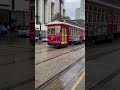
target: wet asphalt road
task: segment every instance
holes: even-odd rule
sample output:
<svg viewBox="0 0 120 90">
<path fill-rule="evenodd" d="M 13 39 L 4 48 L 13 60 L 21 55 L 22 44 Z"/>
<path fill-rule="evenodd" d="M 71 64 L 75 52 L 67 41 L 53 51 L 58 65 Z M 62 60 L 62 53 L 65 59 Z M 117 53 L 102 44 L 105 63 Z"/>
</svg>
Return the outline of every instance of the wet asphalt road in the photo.
<svg viewBox="0 0 120 90">
<path fill-rule="evenodd" d="M 96 90 L 120 90 L 120 85 L 117 83 L 120 83 L 120 50 L 117 50 L 111 53 L 109 53 L 107 51 L 112 50 L 119 48 L 120 48 L 120 40 L 117 40 L 112 43 L 105 44 L 97 46 L 87 47 L 88 52 L 87 52 L 87 56 L 90 52 L 89 57 L 96 55 L 95 56 L 103 52 L 106 52 L 108 53 L 102 57 L 97 56 L 97 58 L 92 58 L 86 62 L 86 70 L 88 70 L 86 74 L 91 76 L 87 76 L 86 75 L 87 79 L 84 76 L 79 80 L 80 76 L 81 77 L 85 70 L 84 71 L 85 65 L 85 61 L 84 57 L 80 58 L 85 55 L 84 45 L 67 46 L 66 48 L 58 49 L 53 48 L 55 47 L 49 46 L 45 43 L 39 44 L 36 45 L 35 52 L 34 51 L 34 47 L 30 44 L 29 39 L 25 37 L 17 37 L 13 35 L 9 36 L 4 36 L 2 39 L 0 36 L 0 76 L 1 74 L 0 81 L 0 90 L 9 90 L 7 89 L 16 90 L 33 90 L 33 88 L 32 83 L 34 86 L 34 65 L 35 65 L 36 73 L 35 71 L 36 77 L 36 87 L 39 87 L 39 85 L 43 86 L 37 90 L 56 90 L 57 87 L 57 90 L 70 90 L 75 86 L 76 86 L 75 90 L 85 90 L 84 83 L 86 79 L 86 85 L 87 89 Z M 32 63 L 34 63 L 34 53 L 35 53 L 35 64 Z M 46 80 L 47 82 L 49 79 L 50 81 L 45 84 Z M 60 73 L 62 74 L 57 74 Z"/>
<path fill-rule="evenodd" d="M 81 44 L 72 46 L 64 47 L 66 48 L 57 49 L 53 46 L 48 46 L 46 42 L 40 43 L 40 42 L 35 45 L 35 81 L 36 79 L 35 84 L 36 90 L 73 90 L 73 89 L 71 88 L 75 86 L 75 84 L 79 78 L 84 73 L 85 69 L 85 48 L 84 44 Z M 77 88 L 80 90 L 85 90 L 84 78 L 80 81 L 83 83 L 81 88 L 76 86 L 76 87 L 74 90 L 78 90 L 76 88 Z"/>
<path fill-rule="evenodd" d="M 116 40 L 115 40 L 111 43 L 109 43 L 98 45 L 93 46 L 92 48 L 88 47 L 86 48 L 89 48 L 88 52 L 86 52 L 88 56 L 86 63 L 86 83 L 85 81 L 86 86 L 86 90 L 120 90 L 120 84 L 119 86 L 120 80 L 120 39 Z M 92 56 L 95 56 L 90 58 L 90 56 L 94 55 Z"/>
<path fill-rule="evenodd" d="M 9 35 L 0 36 L 0 90 L 33 90 L 34 84 L 34 47 L 30 44 L 29 39 L 28 37 L 18 37 L 14 34 L 7 34 Z"/>
</svg>

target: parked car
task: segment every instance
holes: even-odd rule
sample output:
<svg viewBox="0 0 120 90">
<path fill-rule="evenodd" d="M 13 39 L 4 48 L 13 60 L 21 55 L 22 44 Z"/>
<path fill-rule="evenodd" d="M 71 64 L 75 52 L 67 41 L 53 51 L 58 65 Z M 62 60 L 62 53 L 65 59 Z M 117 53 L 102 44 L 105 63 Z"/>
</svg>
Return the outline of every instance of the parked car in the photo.
<svg viewBox="0 0 120 90">
<path fill-rule="evenodd" d="M 42 37 L 42 41 L 44 42 L 47 42 L 47 37 Z"/>
<path fill-rule="evenodd" d="M 0 25 L 0 33 L 6 33 L 10 31 L 3 25 Z"/>
<path fill-rule="evenodd" d="M 23 28 L 22 26 L 19 30 L 18 28 L 18 34 L 17 32 L 18 36 L 29 36 L 29 30 L 30 32 L 29 27 L 25 26 Z"/>
</svg>

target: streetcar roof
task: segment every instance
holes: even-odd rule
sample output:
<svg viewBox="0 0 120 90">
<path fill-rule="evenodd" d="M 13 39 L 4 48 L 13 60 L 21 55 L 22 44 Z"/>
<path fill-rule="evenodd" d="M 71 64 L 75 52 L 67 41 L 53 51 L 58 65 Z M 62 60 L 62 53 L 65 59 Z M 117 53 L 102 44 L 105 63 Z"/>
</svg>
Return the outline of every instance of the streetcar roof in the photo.
<svg viewBox="0 0 120 90">
<path fill-rule="evenodd" d="M 60 24 L 68 25 L 74 27 L 82 29 L 84 29 L 84 28 L 77 26 L 67 23 L 63 22 L 50 22 L 52 23 L 48 23 L 47 25 L 51 25 Z"/>
</svg>

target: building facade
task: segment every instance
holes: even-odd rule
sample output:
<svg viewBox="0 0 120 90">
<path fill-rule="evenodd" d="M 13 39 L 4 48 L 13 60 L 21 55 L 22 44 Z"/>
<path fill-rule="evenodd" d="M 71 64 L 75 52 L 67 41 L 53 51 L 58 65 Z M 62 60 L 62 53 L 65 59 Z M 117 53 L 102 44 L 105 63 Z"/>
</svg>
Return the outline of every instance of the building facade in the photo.
<svg viewBox="0 0 120 90">
<path fill-rule="evenodd" d="M 59 0 L 51 0 L 51 16 L 54 16 L 55 14 L 60 12 L 60 4 Z M 64 5 L 65 1 L 63 0 L 62 0 L 61 5 L 61 16 L 65 16 L 65 10 Z"/>
<path fill-rule="evenodd" d="M 14 11 L 13 9 L 14 12 L 12 14 L 12 18 L 16 20 L 16 24 L 19 25 L 25 26 L 29 26 L 29 0 L 14 0 Z M 22 8 L 21 6 L 22 4 Z"/>
<path fill-rule="evenodd" d="M 75 18 L 76 20 L 80 19 L 80 8 L 76 8 L 75 13 Z"/>
<path fill-rule="evenodd" d="M 29 21 L 35 21 L 35 0 L 29 0 Z"/>
<path fill-rule="evenodd" d="M 29 2 L 25 0 L 0 0 L 0 22 L 3 23 L 11 23 L 12 25 L 12 23 L 17 25 L 28 26 L 29 25 L 28 20 L 29 22 Z M 23 7 L 20 6 L 23 5 Z"/>
<path fill-rule="evenodd" d="M 88 45 L 94 42 L 91 41 L 98 42 L 98 41 L 113 40 L 111 39 L 116 38 L 120 36 L 120 1 L 116 0 L 86 0 L 86 6 L 85 4 L 86 9 L 85 10 L 86 16 L 85 21 L 86 33 L 86 37 L 87 37 L 86 41 Z"/>
<path fill-rule="evenodd" d="M 37 29 L 38 27 L 40 31 L 40 26 L 41 24 L 41 29 L 40 33 L 42 36 L 46 36 L 47 29 L 46 24 L 50 22 L 51 20 L 51 0 L 35 0 L 35 7 L 36 5 L 35 10 L 35 26 Z"/>
<path fill-rule="evenodd" d="M 80 13 L 79 11 L 80 15 L 80 19 L 85 20 L 85 0 L 81 0 L 80 7 Z"/>
<path fill-rule="evenodd" d="M 40 28 L 39 28 L 41 24 L 41 29 L 40 33 L 43 37 L 46 36 L 47 36 L 47 26 L 46 25 L 51 22 L 52 18 L 52 16 L 56 14 L 57 12 L 58 14 L 60 10 L 59 9 L 59 0 L 35 0 L 35 7 L 36 5 L 35 10 L 35 24 L 36 30 L 38 27 L 40 31 Z M 62 1 L 61 10 L 61 14 L 64 15 L 65 13 L 64 4 L 64 0 Z"/>
</svg>

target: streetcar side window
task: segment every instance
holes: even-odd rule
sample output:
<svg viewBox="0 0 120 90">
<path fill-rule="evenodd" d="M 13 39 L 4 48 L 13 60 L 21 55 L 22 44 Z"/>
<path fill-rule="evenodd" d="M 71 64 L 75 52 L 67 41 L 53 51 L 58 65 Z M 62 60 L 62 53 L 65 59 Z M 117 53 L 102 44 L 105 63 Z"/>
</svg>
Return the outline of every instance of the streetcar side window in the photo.
<svg viewBox="0 0 120 90">
<path fill-rule="evenodd" d="M 80 35 L 80 28 L 79 30 L 79 37 Z"/>
<path fill-rule="evenodd" d="M 81 34 L 82 36 L 83 31 L 81 28 Z"/>
<path fill-rule="evenodd" d="M 80 36 L 82 32 L 82 29 L 80 29 Z"/>
<path fill-rule="evenodd" d="M 75 35 L 75 27 L 74 29 L 74 37 Z"/>
<path fill-rule="evenodd" d="M 76 27 L 75 29 L 75 37 L 77 33 L 76 31 Z"/>
<path fill-rule="evenodd" d="M 76 37 L 77 35 L 77 28 L 76 30 Z"/>
<path fill-rule="evenodd" d="M 73 27 L 73 35 L 75 35 L 75 29 Z"/>
<path fill-rule="evenodd" d="M 77 28 L 76 30 L 76 37 L 78 35 Z"/>
<path fill-rule="evenodd" d="M 74 29 L 75 31 L 75 37 L 77 33 L 77 32 L 76 28 Z"/>
<path fill-rule="evenodd" d="M 76 29 L 74 27 L 74 35 L 76 35 Z"/>
<path fill-rule="evenodd" d="M 65 25 L 65 35 L 67 35 L 67 27 Z"/>
<path fill-rule="evenodd" d="M 73 28 L 71 28 L 71 31 L 73 37 Z"/>
<path fill-rule="evenodd" d="M 77 34 L 79 37 L 79 29 L 77 29 Z"/>
<path fill-rule="evenodd" d="M 72 28 L 70 28 L 70 35 L 72 35 Z"/>
</svg>

